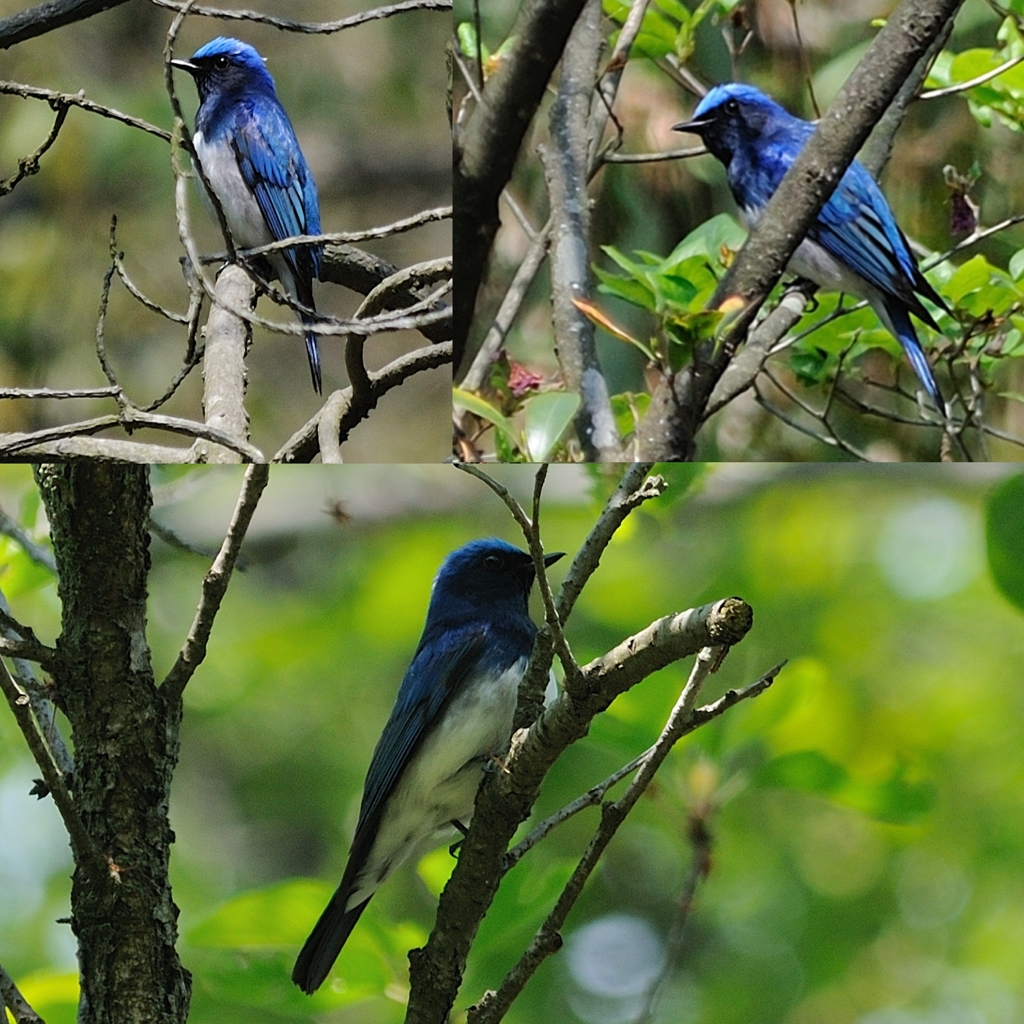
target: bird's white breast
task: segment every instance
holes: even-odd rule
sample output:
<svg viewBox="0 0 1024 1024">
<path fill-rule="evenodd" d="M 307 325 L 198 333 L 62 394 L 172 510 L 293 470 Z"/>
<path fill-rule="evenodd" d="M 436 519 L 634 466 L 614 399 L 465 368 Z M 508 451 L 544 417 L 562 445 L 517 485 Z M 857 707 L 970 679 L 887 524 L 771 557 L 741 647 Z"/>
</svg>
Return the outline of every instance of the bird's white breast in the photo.
<svg viewBox="0 0 1024 1024">
<path fill-rule="evenodd" d="M 503 672 L 464 688 L 453 700 L 438 725 L 430 731 L 411 760 L 389 800 L 373 846 L 346 906 L 350 908 L 361 904 L 400 863 L 414 853 L 419 854 L 456 835 L 452 820 L 468 824 L 487 757 L 502 752 L 509 741 L 519 685 L 528 660 L 523 658 Z"/>
<path fill-rule="evenodd" d="M 226 138 L 209 143 L 198 130 L 193 137 L 193 144 L 207 178 L 221 204 L 236 248 L 250 248 L 267 244 L 274 240 L 257 202 L 242 177 L 236 155 Z M 201 199 L 214 216 L 213 206 L 197 173 L 197 185 Z"/>
</svg>

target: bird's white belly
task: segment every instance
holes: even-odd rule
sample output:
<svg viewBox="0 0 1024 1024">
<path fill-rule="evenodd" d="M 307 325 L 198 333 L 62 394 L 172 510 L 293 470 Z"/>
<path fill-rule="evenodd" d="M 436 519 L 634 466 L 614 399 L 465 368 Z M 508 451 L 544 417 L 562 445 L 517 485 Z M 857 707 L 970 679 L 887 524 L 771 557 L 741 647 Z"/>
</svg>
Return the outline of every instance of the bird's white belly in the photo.
<svg viewBox="0 0 1024 1024">
<path fill-rule="evenodd" d="M 193 144 L 207 178 L 221 204 L 234 244 L 237 248 L 250 248 L 268 244 L 274 240 L 257 202 L 242 177 L 235 152 L 226 139 L 208 143 L 198 130 L 193 137 Z M 216 219 L 213 206 L 197 173 L 196 180 L 201 200 Z"/>
<path fill-rule="evenodd" d="M 403 774 L 387 806 L 365 868 L 357 880 L 346 906 L 351 909 L 366 900 L 395 868 L 411 854 L 419 854 L 458 834 L 450 822 L 469 823 L 487 756 L 501 752 L 509 740 L 519 684 L 528 659 L 521 659 L 505 672 L 495 676 L 484 686 L 468 687 L 454 699 L 437 728 L 430 732 Z"/>
</svg>

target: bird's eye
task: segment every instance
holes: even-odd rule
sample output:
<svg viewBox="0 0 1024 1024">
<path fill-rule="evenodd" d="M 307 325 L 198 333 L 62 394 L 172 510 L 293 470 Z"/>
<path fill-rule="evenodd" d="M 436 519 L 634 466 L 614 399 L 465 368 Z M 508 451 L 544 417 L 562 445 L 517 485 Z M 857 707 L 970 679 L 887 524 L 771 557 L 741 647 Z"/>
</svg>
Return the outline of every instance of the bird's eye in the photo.
<svg viewBox="0 0 1024 1024">
<path fill-rule="evenodd" d="M 214 67 L 218 70 L 222 71 L 228 68 L 229 64 L 228 56 L 224 55 L 220 55 L 214 59 Z"/>
<path fill-rule="evenodd" d="M 489 569 L 497 569 L 501 568 L 503 561 L 499 555 L 493 554 L 485 556 L 484 563 Z"/>
<path fill-rule="evenodd" d="M 727 100 L 723 106 L 725 112 L 730 115 L 734 115 L 738 114 L 740 109 L 738 101 L 734 99 Z"/>
</svg>

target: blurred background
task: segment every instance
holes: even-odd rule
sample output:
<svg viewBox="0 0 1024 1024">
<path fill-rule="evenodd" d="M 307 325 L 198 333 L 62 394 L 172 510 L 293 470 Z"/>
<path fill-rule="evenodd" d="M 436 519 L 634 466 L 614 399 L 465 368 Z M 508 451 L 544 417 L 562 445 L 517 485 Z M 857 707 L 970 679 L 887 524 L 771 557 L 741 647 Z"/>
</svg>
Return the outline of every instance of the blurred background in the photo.
<svg viewBox="0 0 1024 1024">
<path fill-rule="evenodd" d="M 878 23 L 897 7 L 895 0 L 763 0 L 666 3 L 648 7 L 649 35 L 641 35 L 624 70 L 605 142 L 620 141 L 619 154 L 651 154 L 700 147 L 699 138 L 671 131 L 673 125 L 691 118 L 702 91 L 727 81 L 755 84 L 796 115 L 812 120 L 825 110 L 877 34 Z M 1020 64 L 984 87 L 910 104 L 880 183 L 904 233 L 924 252 L 943 253 L 967 234 L 952 223 L 951 191 L 943 180 L 945 167 L 974 182 L 969 194 L 978 207 L 979 226 L 989 227 L 1024 211 L 1024 70 Z M 663 260 L 684 239 L 717 213 L 738 219 L 723 167 L 711 154 L 693 158 L 604 165 L 591 181 L 591 262 L 604 273 L 622 273 L 601 247 L 612 246 L 631 260 L 641 251 Z M 901 352 L 870 310 L 863 309 L 812 335 L 772 361 L 777 375 L 815 409 L 823 408 L 830 392 L 820 382 L 825 359 L 834 370 L 837 354 L 858 340 L 850 375 L 890 383 Z M 1024 224 L 1017 223 L 967 248 L 929 274 L 939 291 L 974 317 L 992 309 L 998 318 L 1014 304 L 1018 322 L 1024 272 Z M 835 460 L 849 457 L 833 446 L 793 429 L 760 407 L 749 392 L 712 419 L 702 434 L 701 458 L 709 460 Z M 959 83 L 1024 53 L 1020 4 L 1007 4 L 1018 22 L 984 0 L 967 0 L 960 9 L 929 89 L 951 80 Z M 836 402 L 830 412 L 837 433 L 873 461 L 928 461 L 936 458 L 938 432 L 869 416 Z M 545 261 L 507 338 L 508 357 L 555 382 L 560 378 L 552 340 L 549 268 Z M 480 342 L 531 242 L 505 202 L 490 275 L 480 297 L 474 336 Z M 509 190 L 535 227 L 547 218 L 547 192 L 536 147 L 548 138 L 548 112 L 541 108 Z M 985 422 L 1015 439 L 1024 437 L 1021 360 L 1003 359 L 985 400 Z M 599 356 L 612 394 L 645 392 L 644 358 L 637 349 L 598 329 Z M 654 316 L 595 288 L 595 301 L 616 326 L 646 343 L 658 329 Z M 510 37 L 519 0 L 489 0 L 481 9 L 482 37 L 491 55 Z M 604 0 L 606 37 L 612 45 L 630 4 Z M 990 436 L 988 451 L 977 458 L 1021 460 L 1021 447 Z M 835 310 L 839 296 L 820 292 L 801 329 Z M 979 263 L 976 276 L 944 289 L 957 268 L 980 254 L 996 272 Z M 761 376 L 767 395 L 784 412 L 800 422 L 800 409 Z M 455 0 L 456 24 L 472 25 L 472 0 Z M 863 397 L 888 408 L 879 389 L 868 389 Z M 941 322 L 950 340 L 960 336 L 960 328 L 946 319 Z M 940 340 L 919 325 L 926 348 Z M 1008 354 L 1021 335 L 1013 331 L 1003 348 Z M 904 360 L 900 380 L 910 380 Z"/>
<path fill-rule="evenodd" d="M 507 1019 L 633 1023 L 661 974 L 653 1020 L 676 1024 L 1010 1024 L 1024 1017 L 1024 797 L 1024 478 L 999 467 L 903 467 L 872 472 L 825 466 L 667 466 L 668 492 L 632 515 L 608 549 L 567 627 L 577 659 L 583 664 L 660 616 L 733 594 L 754 606 L 754 627 L 705 689 L 707 702 L 789 659 L 773 687 L 680 742 L 611 847 L 565 927 L 565 950 L 545 962 Z M 203 664 L 187 691 L 181 759 L 172 796 L 172 874 L 184 963 L 193 974 L 195 1024 L 310 1020 L 389 1024 L 403 1019 L 408 949 L 427 939 L 438 891 L 454 864 L 445 848 L 398 872 L 371 902 L 323 992 L 306 999 L 287 980 L 295 954 L 342 874 L 369 758 L 419 636 L 433 574 L 448 550 L 489 533 L 522 543 L 504 507 L 482 484 L 447 466 L 276 468 L 256 515 Z M 0 714 L 0 960 L 49 1024 L 74 1021 L 75 951 L 67 925 L 70 857 L 57 813 L 27 794 L 36 771 L 9 712 Z M 460 1007 L 502 980 L 549 909 L 597 825 L 591 809 L 559 828 L 508 874 L 473 950 Z M 535 813 L 548 815 L 644 750 L 657 736 L 688 674 L 689 662 L 665 668 L 616 701 L 550 773 Z M 155 520 L 192 544 L 215 550 L 229 520 L 242 475 L 235 469 L 154 470 Z M 154 540 L 148 627 L 157 679 L 167 671 L 189 627 L 208 561 Z M 545 546 L 574 552 L 616 479 L 593 468 L 552 466 L 543 504 Z M 0 537 L 0 582 L 16 616 L 51 644 L 59 631 L 59 606 L 52 580 Z M 699 811 L 711 832 L 711 866 L 673 959 L 671 937 L 691 854 L 687 825 Z M 0 506 L 41 541 L 47 534 L 28 469 L 0 467 Z M 505 465 L 493 474 L 528 501 L 533 470 Z"/>
<path fill-rule="evenodd" d="M 144 294 L 182 314 L 187 308 L 187 292 L 178 261 L 183 254 L 176 228 L 169 145 L 152 135 L 73 108 L 55 145 L 42 159 L 41 170 L 0 201 L 0 386 L 106 386 L 95 352 L 95 331 L 113 213 L 128 273 Z M 190 17 L 179 34 L 175 55 L 186 57 L 215 35 L 234 35 L 254 45 L 264 56 L 318 185 L 323 231 L 354 231 L 380 226 L 451 202 L 450 135 L 445 105 L 447 75 L 444 50 L 451 26 L 446 12 L 413 11 L 327 35 L 301 35 L 243 21 Z M 163 80 L 162 48 L 174 12 L 137 0 L 5 50 L 0 57 L 0 78 L 86 96 L 169 130 L 172 116 Z M 388 395 L 344 447 L 347 461 L 440 461 L 450 449 L 450 367 L 419 374 Z M 322 403 L 311 388 L 302 339 L 256 328 L 249 358 L 248 406 L 254 444 L 270 456 Z M 140 405 L 160 397 L 183 361 L 186 331 L 143 308 L 115 279 L 106 322 L 106 347 L 120 381 Z M 45 101 L 0 95 L 0 177 L 7 177 L 47 136 L 54 116 Z M 0 403 L 0 431 L 30 430 L 115 411 L 110 400 L 64 402 L 12 401 Z M 362 246 L 401 267 L 451 253 L 450 225 L 445 220 Z M 265 3 L 261 12 L 307 22 L 335 20 L 370 8 L 356 0 Z M 371 369 L 428 343 L 416 331 L 375 336 L 365 347 Z M 223 250 L 223 239 L 190 186 L 191 223 L 202 253 Z M 201 366 L 161 411 L 201 419 Z M 317 307 L 336 316 L 352 315 L 362 297 L 335 285 L 317 286 Z M 346 385 L 341 339 L 321 340 L 325 392 Z M 175 85 L 191 130 L 198 101 L 192 80 L 180 73 Z M 292 312 L 263 298 L 256 312 L 273 319 L 294 319 Z M 21 0 L 0 0 L 0 18 L 25 8 Z M 170 443 L 167 436 L 142 432 L 134 437 Z"/>
</svg>

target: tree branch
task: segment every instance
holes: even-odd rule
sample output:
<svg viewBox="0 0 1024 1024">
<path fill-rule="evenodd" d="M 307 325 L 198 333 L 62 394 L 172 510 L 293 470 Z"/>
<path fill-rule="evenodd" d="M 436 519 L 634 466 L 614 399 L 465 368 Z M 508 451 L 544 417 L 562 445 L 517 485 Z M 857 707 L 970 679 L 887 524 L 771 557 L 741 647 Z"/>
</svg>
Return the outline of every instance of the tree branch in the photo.
<svg viewBox="0 0 1024 1024">
<path fill-rule="evenodd" d="M 585 0 L 525 0 L 509 35 L 518 41 L 487 84 L 455 155 L 454 178 L 455 211 L 453 221 L 454 253 L 460 276 L 454 304 L 455 365 L 459 365 L 463 359 L 477 295 L 498 225 L 498 198 L 508 181 L 524 137 Z"/>
<path fill-rule="evenodd" d="M 205 657 L 212 626 L 226 591 L 251 519 L 269 479 L 269 465 L 248 466 L 229 527 L 215 560 L 204 578 L 200 603 L 185 642 L 172 668 L 159 688 L 169 701 L 180 701 L 184 688 Z"/>
<path fill-rule="evenodd" d="M 561 947 L 560 930 L 612 838 L 644 792 L 676 742 L 693 729 L 692 724 L 695 700 L 705 680 L 719 665 L 726 650 L 707 646 L 698 653 L 689 678 L 658 740 L 641 764 L 636 776 L 620 799 L 603 807 L 600 825 L 555 905 L 515 967 L 509 972 L 496 992 L 488 992 L 476 1007 L 469 1011 L 467 1024 L 495 1024 L 503 1018 L 511 1004 L 544 960 Z M 781 664 L 746 689 L 749 696 L 758 693 L 769 686 L 781 668 Z"/>
<path fill-rule="evenodd" d="M 79 814 L 67 785 L 32 714 L 29 695 L 15 682 L 4 663 L 0 659 L 0 685 L 33 757 L 42 773 L 43 780 L 51 795 L 67 830 L 74 853 L 76 864 L 95 879 L 103 873 L 104 860 L 92 837 L 87 830 Z"/>
<path fill-rule="evenodd" d="M 428 369 L 438 368 L 452 361 L 452 342 L 444 342 L 401 355 L 380 370 L 368 373 L 371 385 L 370 393 L 365 402 L 355 403 L 351 388 L 342 389 L 339 409 L 342 413 L 337 421 L 339 442 L 343 442 L 357 425 L 366 418 L 382 397 L 409 377 Z M 330 398 L 313 418 L 297 431 L 274 456 L 272 461 L 286 463 L 311 462 L 319 452 L 318 430 L 322 417 L 335 407 Z"/>
<path fill-rule="evenodd" d="M 251 307 L 255 304 L 255 285 L 243 266 L 231 263 L 223 268 L 217 279 L 216 300 L 207 319 L 205 352 L 203 357 L 204 373 L 204 410 L 207 424 L 244 444 L 249 442 L 249 419 L 244 404 L 246 389 L 245 355 L 251 338 L 250 324 L 232 313 L 231 309 Z M 239 451 L 198 439 L 193 446 L 192 458 L 197 462 L 220 463 L 236 463 L 241 461 Z"/>
<path fill-rule="evenodd" d="M 4 49 L 26 40 L 46 33 L 62 26 L 76 22 L 126 2 L 126 0 L 49 0 L 43 3 L 0 20 L 0 49 Z"/>
<path fill-rule="evenodd" d="M 575 306 L 574 299 L 590 297 L 592 286 L 589 262 L 590 219 L 588 190 L 591 104 L 598 75 L 598 58 L 601 51 L 602 10 L 600 0 L 588 0 L 569 38 L 563 59 L 558 93 L 550 114 L 551 143 L 541 149 L 551 206 L 550 258 L 552 310 L 556 354 L 569 390 L 580 395 L 582 401 L 576 419 L 576 432 L 586 461 L 623 461 L 621 441 L 612 410 L 606 381 L 597 358 L 593 323 Z"/>
<path fill-rule="evenodd" d="M 4 968 L 0 965 L 0 1012 L 2 1014 L 5 1006 L 10 1012 L 16 1024 L 46 1024 L 45 1020 L 38 1016 L 22 995 L 13 981 Z"/>
</svg>

